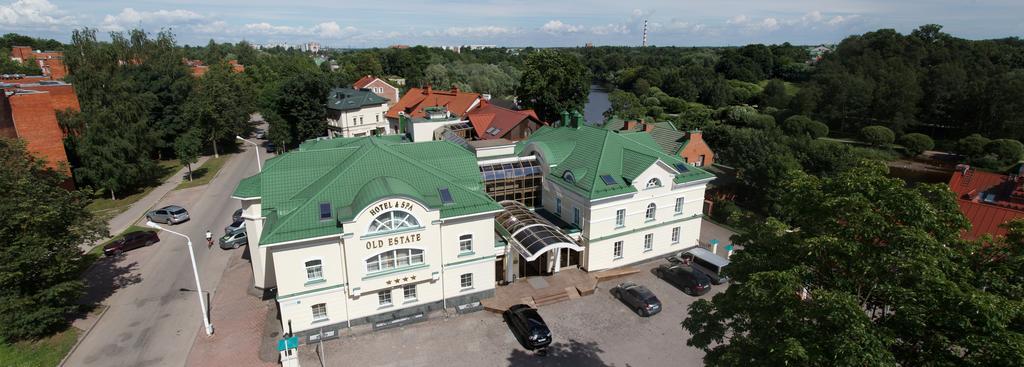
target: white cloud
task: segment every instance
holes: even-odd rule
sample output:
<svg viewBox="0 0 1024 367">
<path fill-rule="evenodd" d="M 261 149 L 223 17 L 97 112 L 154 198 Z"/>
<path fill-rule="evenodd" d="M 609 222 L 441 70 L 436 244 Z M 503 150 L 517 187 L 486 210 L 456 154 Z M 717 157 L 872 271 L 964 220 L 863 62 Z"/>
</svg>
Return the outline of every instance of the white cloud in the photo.
<svg viewBox="0 0 1024 367">
<path fill-rule="evenodd" d="M 104 30 L 117 31 L 122 31 L 128 28 L 149 24 L 160 26 L 160 27 L 178 25 L 191 25 L 204 26 L 213 21 L 204 16 L 192 11 L 179 9 L 173 10 L 141 11 L 137 11 L 132 8 L 124 8 L 118 15 L 106 15 L 100 28 Z"/>
<path fill-rule="evenodd" d="M 55 5 L 46 0 L 19 0 L 7 5 L 0 5 L 0 25 L 5 26 L 30 27 L 51 27 L 61 25 L 70 25 L 75 19 L 71 16 L 63 16 L 64 12 Z"/>
<path fill-rule="evenodd" d="M 352 35 L 357 29 L 351 26 L 342 27 L 336 22 L 333 21 L 320 23 L 312 27 L 275 25 L 265 22 L 245 24 L 241 29 L 241 33 L 247 34 L 270 35 L 293 36 L 317 36 L 330 39 L 337 39 Z"/>
<path fill-rule="evenodd" d="M 351 26 L 342 27 L 337 23 L 333 21 L 318 24 L 313 29 L 315 33 L 320 35 L 320 37 L 332 39 L 342 37 L 356 32 L 356 28 Z"/>
<path fill-rule="evenodd" d="M 474 26 L 470 27 L 451 27 L 441 30 L 429 30 L 422 33 L 423 37 L 440 37 L 444 36 L 453 37 L 463 37 L 478 38 L 517 34 L 522 31 L 517 28 L 512 28 L 496 26 Z"/>
<path fill-rule="evenodd" d="M 807 13 L 798 18 L 782 19 L 771 17 L 767 17 L 759 19 L 755 19 L 742 14 L 733 17 L 726 20 L 726 24 L 734 26 L 743 31 L 750 33 L 775 31 L 785 27 L 793 29 L 816 29 L 822 26 L 835 27 L 859 18 L 858 14 L 844 15 L 835 15 L 831 17 L 827 17 L 820 11 L 815 10 Z"/>
<path fill-rule="evenodd" d="M 564 23 L 559 20 L 551 20 L 546 23 L 540 27 L 540 31 L 551 34 L 573 33 L 583 31 L 585 27 L 576 25 L 572 25 Z"/>
<path fill-rule="evenodd" d="M 594 34 L 598 35 L 619 34 L 627 34 L 631 32 L 628 26 L 623 24 L 607 24 L 607 25 L 591 27 L 590 31 Z"/>
</svg>

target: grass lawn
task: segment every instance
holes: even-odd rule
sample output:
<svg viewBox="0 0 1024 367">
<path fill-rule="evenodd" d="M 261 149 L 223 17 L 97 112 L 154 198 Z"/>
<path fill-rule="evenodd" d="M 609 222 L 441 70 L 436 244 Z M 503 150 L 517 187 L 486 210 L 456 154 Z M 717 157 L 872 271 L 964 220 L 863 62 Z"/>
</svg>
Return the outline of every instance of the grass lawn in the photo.
<svg viewBox="0 0 1024 367">
<path fill-rule="evenodd" d="M 100 189 L 95 192 L 93 202 L 86 208 L 101 217 L 113 217 L 125 210 L 132 204 L 148 194 L 148 193 L 171 177 L 181 166 L 179 160 L 166 160 L 158 162 L 159 170 L 161 175 L 159 181 L 148 187 L 138 189 L 137 191 L 121 197 L 116 200 L 112 200 L 108 191 Z"/>
<path fill-rule="evenodd" d="M 783 81 L 785 88 L 786 94 L 791 97 L 796 95 L 800 91 L 800 87 L 793 83 L 787 81 Z M 757 83 L 762 89 L 768 84 L 769 80 L 763 80 Z"/>
<path fill-rule="evenodd" d="M 175 190 L 200 186 L 207 184 L 212 180 L 230 157 L 232 156 L 228 154 L 223 154 L 219 157 L 210 157 L 200 168 L 194 168 L 192 173 L 193 181 L 184 180 Z"/>
<path fill-rule="evenodd" d="M 67 330 L 39 340 L 18 342 L 13 344 L 0 344 L 0 360 L 4 366 L 17 367 L 23 366 L 28 367 L 50 367 L 57 366 L 75 343 L 81 330 L 70 326 Z"/>
</svg>

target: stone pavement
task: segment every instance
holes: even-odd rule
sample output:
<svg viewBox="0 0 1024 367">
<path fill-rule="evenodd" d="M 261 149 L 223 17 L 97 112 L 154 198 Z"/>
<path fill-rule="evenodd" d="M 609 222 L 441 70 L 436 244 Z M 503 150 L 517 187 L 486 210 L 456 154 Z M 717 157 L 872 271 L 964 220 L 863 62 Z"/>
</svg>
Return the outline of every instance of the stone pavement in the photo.
<svg viewBox="0 0 1024 367">
<path fill-rule="evenodd" d="M 264 301 L 248 292 L 252 288 L 253 276 L 248 258 L 247 248 L 231 250 L 231 257 L 222 277 L 220 285 L 210 306 L 211 322 L 216 330 L 212 336 L 207 336 L 201 327 L 197 333 L 185 366 L 265 366 L 269 367 L 278 365 L 275 340 L 280 338 L 280 326 L 275 317 L 276 315 L 272 300 Z"/>
</svg>

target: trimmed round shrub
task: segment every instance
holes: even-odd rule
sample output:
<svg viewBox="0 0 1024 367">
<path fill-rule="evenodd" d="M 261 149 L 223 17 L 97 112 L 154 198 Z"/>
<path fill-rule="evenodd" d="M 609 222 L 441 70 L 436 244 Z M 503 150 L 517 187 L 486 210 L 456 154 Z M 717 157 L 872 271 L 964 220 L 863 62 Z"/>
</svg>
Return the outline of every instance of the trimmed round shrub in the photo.
<svg viewBox="0 0 1024 367">
<path fill-rule="evenodd" d="M 865 127 L 860 131 L 862 139 L 869 144 L 876 146 L 886 146 L 893 143 L 895 140 L 895 135 L 893 131 L 883 126 L 874 125 Z"/>
<path fill-rule="evenodd" d="M 930 150 L 934 148 L 934 141 L 927 135 L 919 133 L 910 133 L 912 134 L 907 134 L 901 137 L 900 142 L 912 156 L 917 156 L 927 150 Z"/>
<path fill-rule="evenodd" d="M 985 145 L 984 149 L 985 153 L 995 156 L 995 158 L 1001 165 L 1005 166 L 1017 163 L 1024 157 L 1024 144 L 1016 140 L 1010 139 L 996 139 Z"/>
<path fill-rule="evenodd" d="M 990 141 L 990 139 L 984 137 L 979 134 L 972 134 L 957 141 L 955 148 L 955 151 L 959 154 L 972 158 L 976 158 L 982 156 L 985 152 L 985 147 Z"/>
<path fill-rule="evenodd" d="M 803 115 L 794 115 L 783 121 L 782 128 L 787 134 L 795 136 L 807 136 L 814 139 L 827 136 L 829 131 L 828 126 L 823 123 L 813 120 Z"/>
</svg>

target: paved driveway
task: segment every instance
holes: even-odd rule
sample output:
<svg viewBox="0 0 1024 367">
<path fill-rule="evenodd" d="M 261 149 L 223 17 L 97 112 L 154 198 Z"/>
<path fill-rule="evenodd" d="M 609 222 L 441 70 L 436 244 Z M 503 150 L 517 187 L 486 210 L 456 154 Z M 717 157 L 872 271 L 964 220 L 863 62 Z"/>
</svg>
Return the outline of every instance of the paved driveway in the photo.
<svg viewBox="0 0 1024 367">
<path fill-rule="evenodd" d="M 445 319 L 437 318 L 403 328 L 341 338 L 325 342 L 326 365 L 421 366 L 541 366 L 702 366 L 703 352 L 685 345 L 689 335 L 679 325 L 686 315 L 688 305 L 695 300 L 651 274 L 649 270 L 663 261 L 655 261 L 637 266 L 643 270 L 639 274 L 600 283 L 596 294 L 578 299 L 541 307 L 539 312 L 552 329 L 554 341 L 547 356 L 539 357 L 521 347 L 503 322 L 500 315 L 484 311 Z M 663 301 L 663 311 L 651 318 L 640 318 L 609 294 L 609 288 L 625 280 L 637 282 L 650 288 Z M 315 347 L 305 346 L 300 349 L 301 364 L 307 366 L 321 366 Z M 715 286 L 713 291 L 699 298 L 709 298 L 725 286 Z"/>
</svg>

